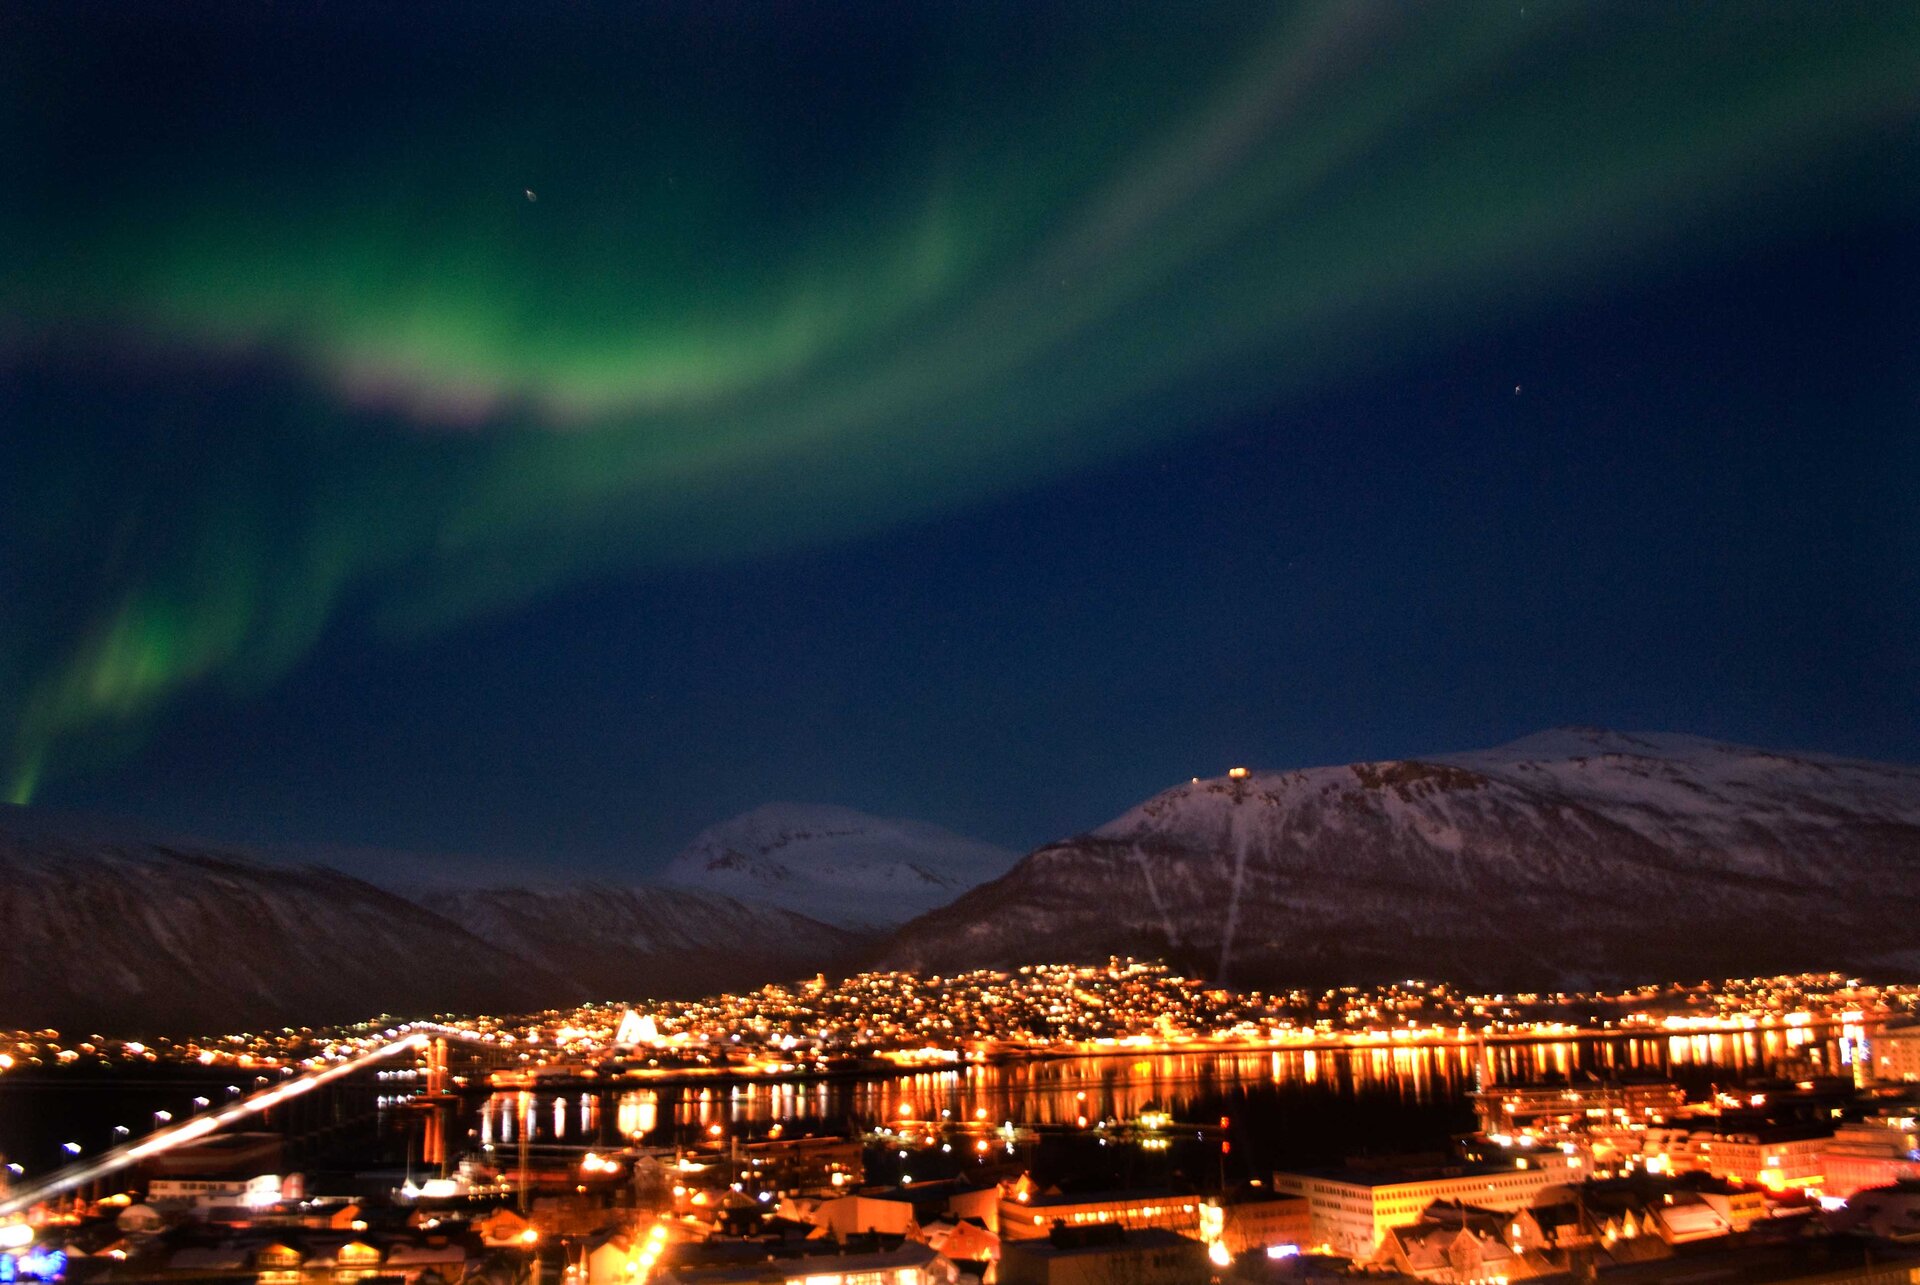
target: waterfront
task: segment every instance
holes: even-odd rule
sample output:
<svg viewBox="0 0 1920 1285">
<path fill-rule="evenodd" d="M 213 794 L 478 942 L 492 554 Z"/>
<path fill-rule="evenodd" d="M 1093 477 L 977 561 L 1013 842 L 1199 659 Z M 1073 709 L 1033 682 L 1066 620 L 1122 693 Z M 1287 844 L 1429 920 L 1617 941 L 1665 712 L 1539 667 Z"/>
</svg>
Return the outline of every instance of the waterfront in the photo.
<svg viewBox="0 0 1920 1285">
<path fill-rule="evenodd" d="M 975 1121 L 1071 1129 L 1134 1119 L 1151 1110 L 1214 1127 L 1223 1116 L 1231 1122 L 1226 1133 L 1251 1176 L 1273 1165 L 1329 1164 L 1356 1152 L 1388 1153 L 1442 1149 L 1450 1135 L 1472 1127 L 1470 1095 L 1482 1076 L 1492 1083 L 1540 1084 L 1589 1074 L 1669 1076 L 1693 1092 L 1767 1077 L 1785 1067 L 1828 1072 L 1841 1069 L 1846 1031 L 1837 1026 L 1669 1036 L 1617 1035 L 1475 1045 L 1404 1045 L 1347 1049 L 1059 1057 L 842 1079 L 778 1080 L 764 1077 L 630 1089 L 607 1087 L 500 1091 L 477 1103 L 470 1141 L 481 1146 L 517 1143 L 525 1130 L 536 1143 L 603 1147 L 629 1140 L 671 1146 L 704 1137 L 716 1126 L 726 1135 L 761 1137 L 775 1127 L 823 1132 L 906 1123 L 962 1125 Z"/>
<path fill-rule="evenodd" d="M 1478 1082 L 1536 1084 L 1586 1075 L 1642 1074 L 1672 1078 L 1694 1094 L 1791 1070 L 1840 1072 L 1853 1030 L 1835 1025 L 1717 1033 L 1605 1035 L 1485 1044 L 1391 1044 L 1354 1048 L 1050 1057 L 843 1077 L 781 1079 L 761 1076 L 629 1088 L 604 1082 L 549 1090 L 465 1091 L 453 1134 L 475 1150 L 527 1141 L 537 1146 L 679 1145 L 703 1138 L 716 1126 L 727 1136 L 764 1137 L 773 1129 L 824 1134 L 918 1121 L 931 1129 L 980 1122 L 1072 1130 L 1161 1110 L 1229 1142 L 1232 1167 L 1248 1177 L 1282 1166 L 1329 1164 L 1349 1155 L 1437 1150 L 1472 1125 L 1470 1095 Z M 46 1068 L 0 1079 L 0 1153 L 38 1174 L 68 1161 L 62 1144 L 77 1140 L 89 1154 L 116 1141 L 115 1126 L 139 1132 L 164 1111 L 185 1118 L 200 1097 L 216 1103 L 234 1087 L 232 1077 L 198 1068 L 86 1066 Z M 342 1165 L 405 1162 L 408 1124 L 394 1107 L 416 1084 L 410 1079 L 378 1081 L 369 1074 L 261 1123 L 297 1135 L 318 1122 L 358 1120 L 366 1127 L 337 1133 L 329 1150 L 295 1153 L 314 1162 Z"/>
</svg>

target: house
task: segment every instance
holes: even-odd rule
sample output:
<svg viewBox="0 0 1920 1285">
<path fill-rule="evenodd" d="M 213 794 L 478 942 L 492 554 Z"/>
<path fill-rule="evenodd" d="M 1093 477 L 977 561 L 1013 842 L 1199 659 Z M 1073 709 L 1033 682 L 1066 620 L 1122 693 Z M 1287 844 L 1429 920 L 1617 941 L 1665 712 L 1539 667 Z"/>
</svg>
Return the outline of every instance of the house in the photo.
<svg viewBox="0 0 1920 1285">
<path fill-rule="evenodd" d="M 944 1215 L 951 1215 L 958 1219 L 974 1219 L 998 1235 L 998 1208 L 1003 1192 L 998 1184 L 976 1185 L 961 1179 L 948 1179 L 881 1187 L 864 1187 L 859 1194 L 879 1198 L 908 1201 L 913 1207 L 916 1220 L 923 1225 Z"/>
<path fill-rule="evenodd" d="M 479 1234 L 483 1245 L 490 1248 L 523 1247 L 535 1243 L 541 1238 L 531 1220 L 504 1206 L 471 1223 L 474 1229 Z"/>
<path fill-rule="evenodd" d="M 395 1243 L 389 1250 L 386 1259 L 386 1274 L 403 1277 L 411 1285 L 455 1285 L 466 1275 L 470 1264 L 470 1257 L 466 1247 L 450 1241 L 442 1244 Z"/>
<path fill-rule="evenodd" d="M 1424 1280 L 1460 1285 L 1521 1280 L 1555 1270 L 1539 1249 L 1540 1228 L 1514 1213 L 1436 1202 L 1415 1224 L 1387 1229 L 1369 1265 Z"/>
<path fill-rule="evenodd" d="M 956 1261 L 997 1262 L 1001 1255 L 1001 1242 L 999 1237 L 988 1230 L 977 1220 L 956 1218 L 953 1214 L 945 1214 L 921 1228 L 925 1242 L 948 1258 Z"/>
<path fill-rule="evenodd" d="M 664 1232 L 650 1238 L 631 1228 L 623 1227 L 601 1231 L 587 1239 L 584 1255 L 587 1285 L 626 1285 L 644 1275 L 643 1266 L 650 1266 L 652 1254 L 657 1256 L 664 1241 Z"/>
<path fill-rule="evenodd" d="M 1643 1175 L 1588 1184 L 1577 1193 L 1589 1217 L 1589 1229 L 1595 1237 L 1604 1239 L 1612 1218 L 1612 1230 L 1620 1237 L 1629 1229 L 1623 1215 L 1631 1211 L 1635 1231 L 1655 1233 L 1669 1243 L 1677 1244 L 1743 1232 L 1768 1217 L 1770 1196 L 1764 1189 L 1714 1178 L 1702 1173 L 1689 1173 L 1676 1178 Z"/>
<path fill-rule="evenodd" d="M 814 1224 L 841 1242 L 862 1232 L 918 1238 L 919 1230 L 913 1203 L 904 1197 L 887 1194 L 853 1194 L 828 1198 L 790 1197 L 779 1206 L 781 1216 Z"/>
<path fill-rule="evenodd" d="M 258 1285 L 300 1285 L 306 1257 L 305 1249 L 295 1242 L 275 1240 L 257 1247 L 252 1256 L 252 1265 L 256 1273 Z"/>
<path fill-rule="evenodd" d="M 383 1254 L 379 1247 L 361 1238 L 341 1239 L 337 1236 L 329 1238 L 309 1238 L 301 1272 L 309 1283 L 328 1282 L 339 1285 L 362 1280 L 381 1273 Z"/>
<path fill-rule="evenodd" d="M 1682 1191 L 1667 1194 L 1661 1203 L 1650 1210 L 1658 1234 L 1671 1245 L 1729 1236 L 1734 1230 L 1731 1220 L 1698 1192 Z"/>
</svg>

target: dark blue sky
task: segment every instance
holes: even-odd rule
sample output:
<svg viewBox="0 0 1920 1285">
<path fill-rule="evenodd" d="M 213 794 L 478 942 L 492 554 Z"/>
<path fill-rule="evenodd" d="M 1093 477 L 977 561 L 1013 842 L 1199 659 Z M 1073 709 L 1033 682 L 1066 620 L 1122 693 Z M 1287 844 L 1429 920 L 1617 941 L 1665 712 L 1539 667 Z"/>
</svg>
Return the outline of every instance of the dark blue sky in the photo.
<svg viewBox="0 0 1920 1285">
<path fill-rule="evenodd" d="M 1685 731 L 1790 748 L 1920 760 L 1920 24 L 1870 6 L 1786 5 L 1754 13 L 1300 4 L 1259 22 L 1228 5 L 1174 22 L 1146 7 L 1093 20 L 1069 6 L 783 11 L 581 9 L 550 25 L 509 6 L 422 12 L 400 29 L 371 9 L 288 6 L 223 25 L 157 7 L 8 18 L 18 182 L 0 210 L 15 256 L 0 280 L 0 761 L 13 797 L 215 836 L 455 851 L 639 875 L 703 826 L 770 799 L 847 803 L 1025 847 L 1089 827 L 1187 775 L 1477 747 L 1564 722 Z"/>
</svg>

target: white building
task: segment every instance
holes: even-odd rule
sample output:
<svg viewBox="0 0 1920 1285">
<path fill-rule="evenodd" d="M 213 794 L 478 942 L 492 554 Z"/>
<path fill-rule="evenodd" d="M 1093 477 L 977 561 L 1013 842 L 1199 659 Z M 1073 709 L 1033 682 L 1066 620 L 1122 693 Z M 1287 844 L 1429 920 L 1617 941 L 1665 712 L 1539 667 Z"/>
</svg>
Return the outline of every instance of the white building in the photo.
<svg viewBox="0 0 1920 1285">
<path fill-rule="evenodd" d="M 282 1200 L 282 1178 L 276 1174 L 266 1174 L 247 1179 L 189 1179 L 155 1178 L 148 1183 L 146 1203 L 157 1207 L 205 1209 L 216 1206 L 240 1206 L 248 1208 L 266 1208 Z"/>
<path fill-rule="evenodd" d="M 1518 1159 L 1512 1167 L 1477 1166 L 1415 1171 L 1313 1171 L 1274 1174 L 1272 1190 L 1277 1194 L 1303 1197 L 1308 1203 L 1309 1234 L 1313 1244 L 1361 1262 L 1371 1259 L 1388 1229 L 1414 1225 L 1433 1202 L 1448 1201 L 1506 1213 L 1527 1208 L 1544 1188 L 1583 1179 L 1586 1175 L 1574 1168 L 1581 1161 L 1554 1150 Z"/>
</svg>

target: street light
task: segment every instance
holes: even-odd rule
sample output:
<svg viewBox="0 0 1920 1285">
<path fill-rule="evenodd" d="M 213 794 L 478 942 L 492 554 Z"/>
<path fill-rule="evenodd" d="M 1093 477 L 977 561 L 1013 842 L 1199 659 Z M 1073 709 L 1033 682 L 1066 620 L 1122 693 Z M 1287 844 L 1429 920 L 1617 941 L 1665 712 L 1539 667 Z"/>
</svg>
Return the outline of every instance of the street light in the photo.
<svg viewBox="0 0 1920 1285">
<path fill-rule="evenodd" d="M 130 1136 L 131 1129 L 127 1126 L 121 1125 L 114 1125 L 113 1132 L 116 1137 L 123 1138 Z"/>
<path fill-rule="evenodd" d="M 172 1112 L 165 1110 L 157 1110 L 153 1112 L 154 1121 L 158 1124 L 169 1122 L 173 1119 Z"/>
<path fill-rule="evenodd" d="M 77 1142 L 67 1142 L 62 1145 L 64 1150 L 70 1154 L 76 1156 L 80 1154 L 82 1150 L 81 1144 Z"/>
</svg>

